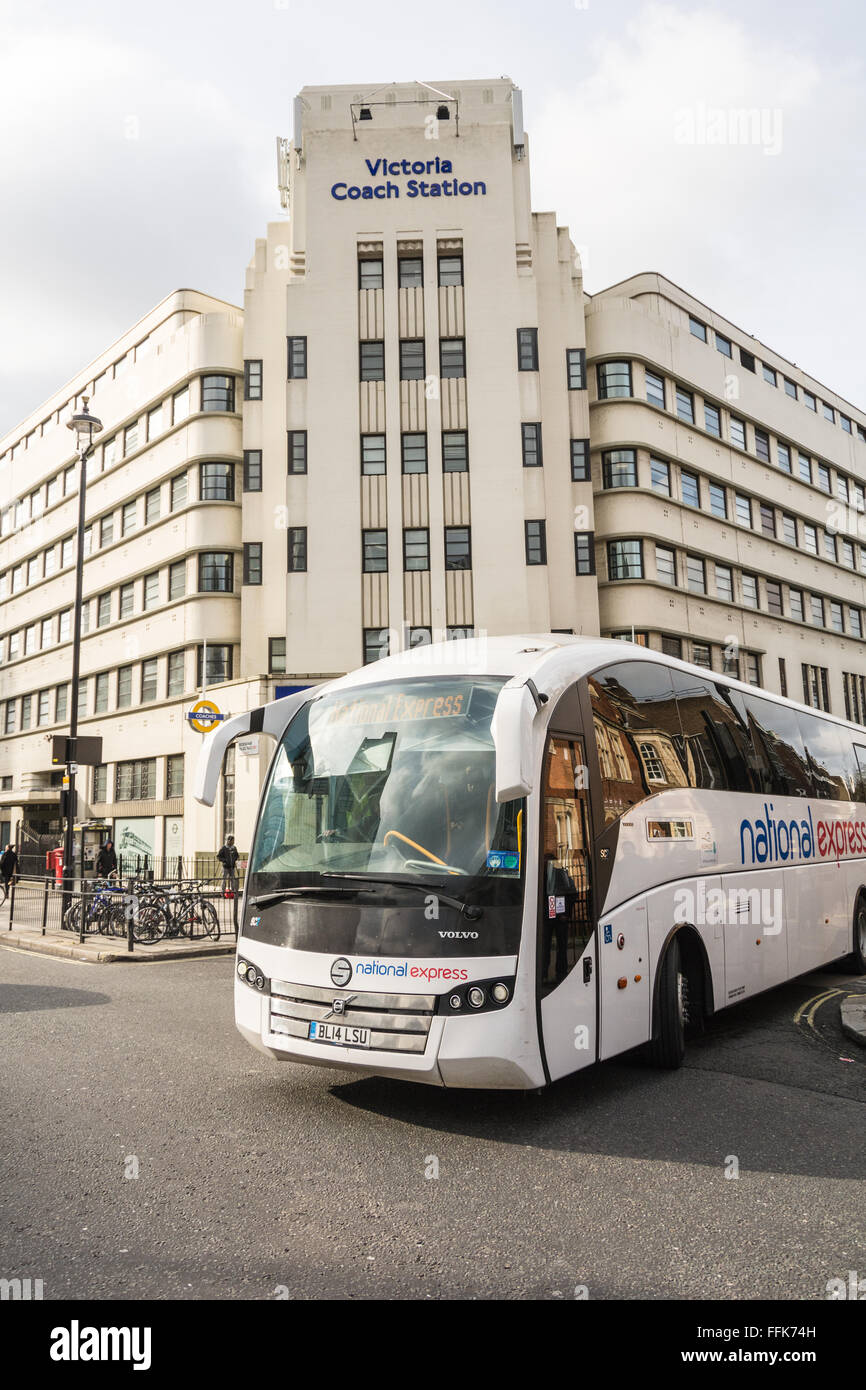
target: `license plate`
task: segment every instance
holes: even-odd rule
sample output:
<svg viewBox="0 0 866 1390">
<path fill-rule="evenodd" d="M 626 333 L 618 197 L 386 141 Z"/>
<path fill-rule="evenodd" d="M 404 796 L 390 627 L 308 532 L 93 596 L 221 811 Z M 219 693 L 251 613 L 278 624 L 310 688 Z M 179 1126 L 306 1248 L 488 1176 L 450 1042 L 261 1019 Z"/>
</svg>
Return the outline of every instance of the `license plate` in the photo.
<svg viewBox="0 0 866 1390">
<path fill-rule="evenodd" d="M 308 1039 L 327 1043 L 363 1047 L 370 1047 L 370 1029 L 344 1024 L 334 1024 L 323 1022 L 311 1022 L 309 1026 Z"/>
</svg>

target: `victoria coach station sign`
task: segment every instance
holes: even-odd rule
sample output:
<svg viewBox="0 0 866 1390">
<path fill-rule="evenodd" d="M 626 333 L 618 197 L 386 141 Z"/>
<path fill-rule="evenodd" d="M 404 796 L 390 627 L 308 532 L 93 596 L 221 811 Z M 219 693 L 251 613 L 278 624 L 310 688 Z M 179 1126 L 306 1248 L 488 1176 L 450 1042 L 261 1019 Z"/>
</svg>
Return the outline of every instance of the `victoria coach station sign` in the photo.
<svg viewBox="0 0 866 1390">
<path fill-rule="evenodd" d="M 338 201 L 366 199 L 412 198 L 485 196 L 487 191 L 485 182 L 459 180 L 453 173 L 452 161 L 438 157 L 427 160 L 388 160 L 384 158 L 365 161 L 370 177 L 377 182 L 360 184 L 334 183 L 331 188 L 331 197 Z M 407 181 L 402 185 L 392 181 L 404 176 Z"/>
</svg>

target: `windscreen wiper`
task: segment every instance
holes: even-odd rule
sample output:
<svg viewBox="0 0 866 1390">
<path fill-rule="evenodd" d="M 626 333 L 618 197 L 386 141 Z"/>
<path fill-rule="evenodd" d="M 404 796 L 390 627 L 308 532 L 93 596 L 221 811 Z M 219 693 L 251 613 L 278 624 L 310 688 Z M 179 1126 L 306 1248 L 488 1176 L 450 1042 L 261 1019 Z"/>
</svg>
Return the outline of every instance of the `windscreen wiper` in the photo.
<svg viewBox="0 0 866 1390">
<path fill-rule="evenodd" d="M 469 920 L 476 921 L 483 915 L 483 909 L 480 905 L 467 903 L 455 897 L 441 892 L 437 886 L 395 878 L 381 877 L 372 878 L 365 875 L 357 876 L 336 871 L 322 871 L 321 877 L 332 877 L 352 880 L 367 884 L 372 884 L 413 889 L 423 893 L 427 896 L 432 895 L 442 902 L 456 909 Z"/>
<path fill-rule="evenodd" d="M 333 895 L 338 894 L 354 895 L 361 891 L 373 891 L 372 889 L 368 890 L 351 888 L 342 888 L 337 885 L 322 886 L 296 886 L 274 890 L 270 892 L 248 900 L 251 907 L 263 907 L 289 897 L 323 894 Z"/>
</svg>

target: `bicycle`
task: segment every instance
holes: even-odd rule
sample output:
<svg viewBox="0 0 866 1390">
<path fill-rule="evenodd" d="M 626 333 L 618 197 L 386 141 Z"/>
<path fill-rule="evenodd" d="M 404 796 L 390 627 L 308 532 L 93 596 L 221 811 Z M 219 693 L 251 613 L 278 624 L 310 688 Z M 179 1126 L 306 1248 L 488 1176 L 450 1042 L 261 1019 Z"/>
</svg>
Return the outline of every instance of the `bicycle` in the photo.
<svg viewBox="0 0 866 1390">
<path fill-rule="evenodd" d="M 220 928 L 219 919 L 213 904 L 205 898 L 201 888 L 191 888 L 170 890 L 166 895 L 168 902 L 169 925 L 165 933 L 166 937 L 187 937 L 194 939 L 196 926 L 201 927 L 201 934 L 215 941 L 220 939 Z"/>
<path fill-rule="evenodd" d="M 71 903 L 63 917 L 61 929 L 77 933 L 113 935 L 122 934 L 125 930 L 126 916 L 124 907 L 122 889 L 111 885 L 108 880 L 96 880 L 89 905 L 83 912 L 83 905 L 86 895 L 85 891 Z"/>
</svg>

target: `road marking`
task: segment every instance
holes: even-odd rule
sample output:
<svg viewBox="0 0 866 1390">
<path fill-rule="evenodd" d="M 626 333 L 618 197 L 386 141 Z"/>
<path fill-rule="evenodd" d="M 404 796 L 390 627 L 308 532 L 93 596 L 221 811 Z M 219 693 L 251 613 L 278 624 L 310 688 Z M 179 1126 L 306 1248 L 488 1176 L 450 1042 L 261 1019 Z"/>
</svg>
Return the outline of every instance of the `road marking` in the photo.
<svg viewBox="0 0 866 1390">
<path fill-rule="evenodd" d="M 805 1022 L 812 1031 L 816 1032 L 814 1021 L 815 1015 L 818 1009 L 832 998 L 843 993 L 838 989 L 831 989 L 820 993 L 806 1001 L 798 1008 L 793 1017 L 793 1022 L 798 1025 L 802 1023 L 805 1015 Z"/>
</svg>

